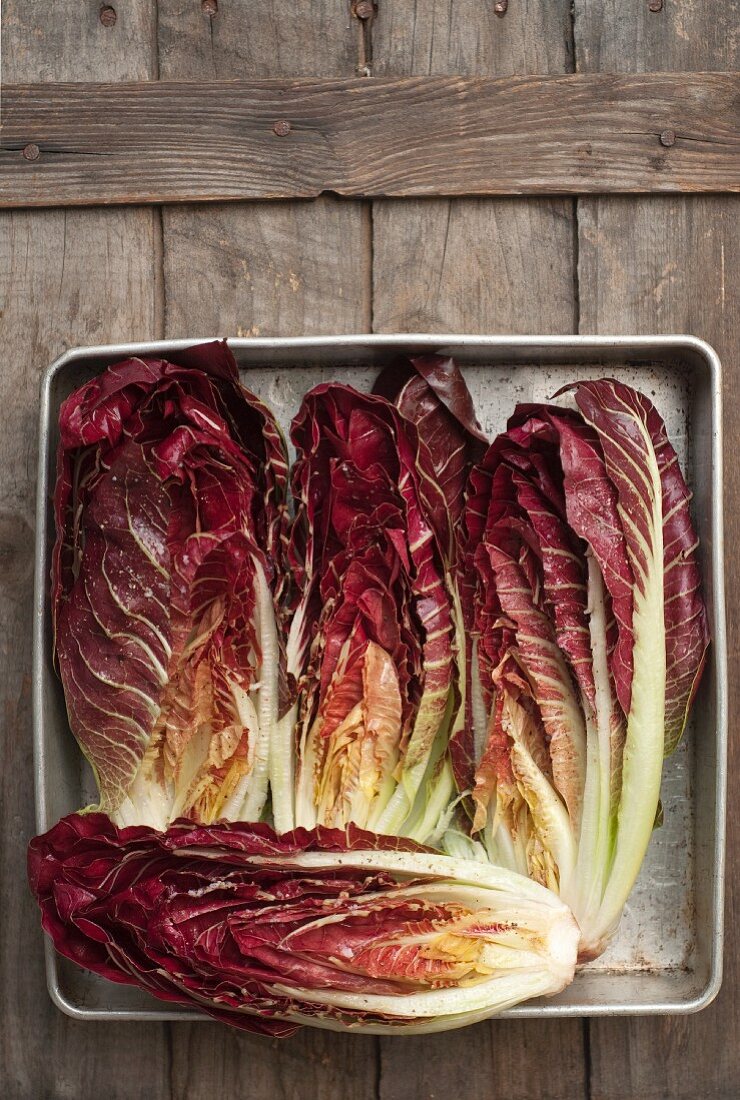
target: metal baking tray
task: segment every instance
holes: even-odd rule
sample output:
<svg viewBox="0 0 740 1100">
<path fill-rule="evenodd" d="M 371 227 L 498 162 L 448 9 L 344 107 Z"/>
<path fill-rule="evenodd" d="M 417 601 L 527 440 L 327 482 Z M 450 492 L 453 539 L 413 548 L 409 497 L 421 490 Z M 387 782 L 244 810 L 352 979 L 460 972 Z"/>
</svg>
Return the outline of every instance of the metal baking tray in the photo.
<svg viewBox="0 0 740 1100">
<path fill-rule="evenodd" d="M 286 430 L 306 390 L 320 381 L 335 379 L 368 388 L 381 366 L 398 353 L 435 352 L 454 355 L 464 372 L 485 430 L 491 437 L 501 429 L 517 401 L 545 400 L 567 380 L 610 374 L 648 393 L 661 411 L 694 494 L 694 515 L 701 541 L 700 552 L 712 634 L 709 663 L 689 727 L 678 751 L 665 762 L 663 786 L 664 824 L 655 834 L 614 942 L 606 954 L 580 971 L 572 985 L 557 997 L 528 1002 L 503 1014 L 518 1018 L 686 1013 L 704 1008 L 715 997 L 721 983 L 727 699 L 722 512 L 721 370 L 713 348 L 691 336 L 552 337 L 431 335 L 358 335 L 314 338 L 230 340 L 246 385 L 267 401 Z M 54 530 L 52 504 L 59 404 L 72 390 L 111 363 L 134 354 L 163 356 L 196 340 L 72 349 L 46 371 L 41 392 L 33 658 L 36 818 L 39 833 L 95 798 L 92 777 L 69 730 L 61 685 L 53 669 L 48 584 Z M 105 981 L 58 957 L 48 939 L 45 944 L 48 989 L 58 1007 L 73 1017 L 87 1019 L 206 1019 L 201 1014 L 163 1004 L 138 990 Z"/>
</svg>

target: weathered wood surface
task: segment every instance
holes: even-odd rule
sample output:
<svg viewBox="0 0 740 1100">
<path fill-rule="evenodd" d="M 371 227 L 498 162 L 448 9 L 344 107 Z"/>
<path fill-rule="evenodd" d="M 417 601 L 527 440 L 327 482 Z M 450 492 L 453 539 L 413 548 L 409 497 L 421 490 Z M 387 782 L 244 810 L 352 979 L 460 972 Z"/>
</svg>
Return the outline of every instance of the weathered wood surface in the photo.
<svg viewBox="0 0 740 1100">
<path fill-rule="evenodd" d="M 462 199 L 380 200 L 373 202 L 373 241 L 374 271 L 373 324 L 376 331 L 481 331 L 523 333 L 537 331 L 559 333 L 574 331 L 575 314 L 573 201 L 566 199 Z M 490 6 L 474 0 L 460 0 L 451 6 L 444 0 L 421 0 L 400 5 L 381 5 L 373 28 L 373 72 L 384 77 L 462 74 L 468 76 L 561 73 L 572 67 L 570 0 L 556 0 L 547 4 L 512 5 L 503 20 L 491 15 Z"/>
<path fill-rule="evenodd" d="M 13 206 L 235 199 L 311 198 L 326 192 L 353 197 L 682 191 L 740 191 L 740 75 L 727 73 L 610 75 L 597 73 L 549 77 L 514 76 L 501 79 L 452 77 L 302 81 L 166 81 L 125 84 L 7 85 L 3 91 L 2 149 L 0 153 L 0 203 Z"/>
<path fill-rule="evenodd" d="M 0 679 L 3 758 L 0 961 L 3 1023 L 0 1096 L 21 1100 L 98 1097 L 197 1100 L 211 1096 L 320 1100 L 422 1100 L 468 1092 L 487 1100 L 694 1098 L 728 1100 L 738 1095 L 740 1044 L 738 948 L 732 918 L 740 860 L 740 820 L 731 801 L 727 973 L 718 1004 L 695 1018 L 625 1021 L 497 1021 L 435 1039 L 402 1040 L 346 1039 L 311 1031 L 285 1043 L 267 1042 L 208 1024 L 80 1024 L 61 1015 L 47 999 L 37 915 L 23 885 L 25 846 L 33 831 L 29 681 L 31 578 L 38 375 L 69 344 L 162 336 L 409 328 L 563 332 L 582 331 L 694 331 L 714 341 L 725 361 L 727 455 L 740 447 L 733 414 L 740 401 L 737 375 L 740 202 L 730 197 L 460 199 L 348 202 L 328 196 L 311 203 L 172 205 L 160 211 L 142 208 L 0 213 L 0 333 L 3 337 L 0 521 Z M 198 0 L 120 1 L 113 26 L 102 25 L 99 0 L 5 0 L 2 6 L 4 83 L 75 80 L 346 78 L 361 70 L 392 79 L 427 74 L 489 77 L 571 71 L 576 45 L 581 69 L 736 69 L 738 0 L 668 2 L 655 14 L 647 5 L 577 0 L 572 24 L 569 0 L 511 0 L 502 19 L 488 0 L 380 1 L 375 19 L 360 22 L 340 0 L 288 6 L 272 0 L 221 0 L 209 17 Z M 740 475 L 729 461 L 727 500 L 730 657 L 737 659 Z M 731 714 L 740 713 L 735 671 L 730 678 Z"/>
<path fill-rule="evenodd" d="M 155 260 L 159 232 L 157 212 L 147 208 L 0 212 L 0 336 L 2 341 L 0 459 L 0 722 L 2 726 L 2 768 L 0 870 L 0 1018 L 0 1095 L 6 1100 L 101 1097 L 138 1100 L 169 1096 L 169 1045 L 166 1025 L 82 1025 L 61 1014 L 48 997 L 37 908 L 25 884 L 26 845 L 34 832 L 30 667 L 32 603 L 32 568 L 39 378 L 46 366 L 71 345 L 161 336 L 160 298 Z M 147 0 L 130 0 L 116 25 L 114 41 L 99 19 L 99 4 L 3 0 L 3 80 L 71 80 L 80 76 L 139 81 L 156 75 L 152 45 L 155 28 L 153 5 Z"/>
<path fill-rule="evenodd" d="M 369 205 L 325 196 L 314 202 L 256 204 L 172 205 L 163 208 L 165 323 L 167 336 L 189 336 L 195 331 L 216 335 L 295 335 L 368 330 L 371 322 Z M 332 0 L 311 3 L 298 18 L 294 10 L 286 15 L 285 6 L 272 0 L 247 0 L 221 5 L 215 18 L 204 18 L 198 6 L 186 0 L 159 0 L 159 67 L 162 78 L 230 79 L 246 75 L 253 79 L 272 77 L 352 77 L 358 60 L 358 21 L 352 18 L 347 7 Z"/>
<path fill-rule="evenodd" d="M 723 987 L 715 1004 L 695 1017 L 594 1021 L 590 1023 L 591 1100 L 734 1100 L 740 1093 L 740 894 L 740 812 L 735 794 L 740 766 L 740 676 L 738 672 L 740 585 L 740 475 L 735 457 L 740 447 L 737 411 L 740 406 L 740 284 L 740 200 L 732 197 L 644 197 L 578 199 L 580 331 L 585 332 L 691 332 L 713 343 L 724 365 L 726 573 L 729 640 L 729 772 L 726 933 Z M 601 4 L 575 0 L 575 37 L 578 69 L 685 69 L 710 67 L 736 71 L 740 62 L 740 4 L 735 0 L 711 5 L 697 0 L 664 4 L 661 12 L 651 13 L 647 4 L 633 5 L 629 14 L 619 0 L 606 0 Z"/>
</svg>

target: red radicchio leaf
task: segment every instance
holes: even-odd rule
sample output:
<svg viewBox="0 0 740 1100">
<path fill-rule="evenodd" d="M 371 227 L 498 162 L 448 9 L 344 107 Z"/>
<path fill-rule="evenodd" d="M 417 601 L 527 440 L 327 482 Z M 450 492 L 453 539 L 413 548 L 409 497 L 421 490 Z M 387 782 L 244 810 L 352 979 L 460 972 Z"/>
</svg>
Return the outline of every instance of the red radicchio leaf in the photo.
<svg viewBox="0 0 740 1100">
<path fill-rule="evenodd" d="M 28 879 L 42 912 L 42 924 L 61 954 L 97 974 L 120 983 L 136 986 L 160 999 L 195 1008 L 241 1029 L 279 1036 L 291 1034 L 300 1023 L 359 1029 L 397 1024 L 425 1028 L 436 1021 L 426 1013 L 429 997 L 457 1023 L 463 1022 L 466 998 L 455 997 L 456 990 L 488 981 L 482 996 L 476 987 L 473 1020 L 529 993 L 557 991 L 572 977 L 577 933 L 572 917 L 552 897 L 524 882 L 523 909 L 517 922 L 510 919 L 514 882 L 483 866 L 471 867 L 470 876 L 454 881 L 461 864 L 404 840 L 348 830 L 298 830 L 279 836 L 266 825 L 239 823 L 199 826 L 180 820 L 163 833 L 144 827 L 118 829 L 105 815 L 71 815 L 29 844 Z M 480 964 L 477 949 L 510 941 L 514 951 L 530 938 L 532 946 L 523 957 L 522 992 L 512 997 L 512 983 Z M 532 965 L 533 951 L 542 957 L 538 974 Z M 436 993 L 447 989 L 454 995 L 442 1003 Z"/>
<path fill-rule="evenodd" d="M 452 606 L 446 589 L 444 548 L 450 543 L 449 515 L 415 428 L 386 400 L 335 384 L 318 386 L 306 396 L 291 431 L 298 455 L 291 479 L 298 504 L 289 552 L 299 588 L 288 651 L 290 672 L 302 681 L 303 695 L 299 724 L 298 822 L 312 825 L 321 821 L 339 825 L 350 820 L 395 832 L 412 807 L 403 808 L 401 788 L 396 798 L 399 817 L 383 818 L 395 771 L 416 774 L 405 786 L 419 785 L 454 687 Z M 375 694 L 378 705 L 385 698 L 387 714 L 371 713 L 368 678 L 369 663 L 384 676 L 385 692 Z"/>
<path fill-rule="evenodd" d="M 436 479 L 447 501 L 453 523 L 456 524 L 462 512 L 470 467 L 482 458 L 488 441 L 478 422 L 470 393 L 461 372 L 452 358 L 435 355 L 425 355 L 411 358 L 389 366 L 383 370 L 376 381 L 373 391 L 394 403 L 403 416 L 415 424 L 422 442 L 429 450 Z"/>
<path fill-rule="evenodd" d="M 560 478 L 567 522 L 575 533 L 590 546 L 599 565 L 617 624 L 617 637 L 610 653 L 610 665 L 619 702 L 625 714 L 629 713 L 632 676 L 632 635 L 633 576 L 617 507 L 617 494 L 607 471 L 597 437 L 593 429 L 578 417 L 554 406 L 522 406 L 518 407 L 510 421 L 507 433 L 529 451 L 540 448 L 549 462 L 546 476 L 542 477 L 543 465 L 539 464 L 537 483 L 544 497 L 557 501 L 557 497 L 551 493 L 553 464 L 563 470 Z M 579 668 L 582 673 L 585 665 L 579 663 Z"/>
<path fill-rule="evenodd" d="M 474 829 L 482 831 L 491 857 L 558 888 L 580 922 L 584 957 L 598 956 L 613 933 L 647 847 L 658 804 L 663 753 L 676 747 L 704 665 L 708 636 L 696 554 L 697 541 L 689 513 L 690 496 L 662 420 L 646 396 L 609 379 L 571 385 L 578 411 L 543 405 L 519 406 L 472 476 L 465 523 L 468 537 L 466 611 L 477 642 L 478 662 L 471 670 L 471 715 L 479 742 Z M 519 667 L 530 693 L 510 675 L 512 663 Z"/>
<path fill-rule="evenodd" d="M 436 355 L 425 355 L 402 360 L 385 368 L 376 381 L 373 392 L 384 396 L 393 402 L 405 418 L 411 421 L 417 430 L 422 447 L 427 449 L 434 475 L 445 497 L 452 523 L 452 542 L 446 551 L 450 570 L 449 584 L 459 592 L 460 621 L 456 625 L 456 644 L 461 665 L 469 664 L 472 654 L 465 640 L 464 604 L 466 597 L 464 572 L 462 566 L 460 541 L 462 518 L 471 467 L 482 458 L 486 450 L 487 439 L 478 422 L 471 396 L 462 373 L 452 358 Z M 467 698 L 450 739 L 450 755 L 457 784 L 462 792 L 470 789 L 474 779 L 475 752 Z"/>
<path fill-rule="evenodd" d="M 672 752 L 680 740 L 704 667 L 709 638 L 705 607 L 701 594 L 701 579 L 696 553 L 698 541 L 690 515 L 691 494 L 682 475 L 676 453 L 668 439 L 663 420 L 647 397 L 616 381 L 606 380 L 576 384 L 576 401 L 584 416 L 597 430 L 610 476 L 618 487 L 621 508 L 639 521 L 649 503 L 637 495 L 645 492 L 644 483 L 638 476 L 625 476 L 626 462 L 635 470 L 639 468 L 646 445 L 639 426 L 644 426 L 657 460 L 662 492 L 663 542 L 663 569 L 666 647 L 665 752 Z M 640 562 L 640 548 L 637 544 L 634 553 Z M 640 582 L 640 569 L 635 579 Z"/>
<path fill-rule="evenodd" d="M 234 692 L 248 693 L 258 674 L 266 637 L 255 625 L 261 573 L 278 615 L 283 571 L 278 567 L 285 543 L 287 465 L 283 441 L 273 417 L 259 400 L 240 387 L 235 360 L 223 342 L 194 347 L 172 356 L 175 361 L 133 359 L 114 365 L 71 395 L 61 407 L 56 498 L 57 539 L 53 554 L 52 601 L 56 657 L 64 687 L 72 730 L 93 767 L 100 790 L 100 807 L 122 819 L 165 824 L 172 809 L 208 818 L 221 814 L 227 796 L 235 797 L 253 763 L 256 740 L 269 732 L 249 728 Z M 146 754 L 151 775 L 142 778 L 146 794 L 130 794 Z M 280 659 L 273 660 L 275 702 L 284 687 Z M 198 739 L 205 724 L 212 724 L 211 742 L 201 745 Z"/>
</svg>

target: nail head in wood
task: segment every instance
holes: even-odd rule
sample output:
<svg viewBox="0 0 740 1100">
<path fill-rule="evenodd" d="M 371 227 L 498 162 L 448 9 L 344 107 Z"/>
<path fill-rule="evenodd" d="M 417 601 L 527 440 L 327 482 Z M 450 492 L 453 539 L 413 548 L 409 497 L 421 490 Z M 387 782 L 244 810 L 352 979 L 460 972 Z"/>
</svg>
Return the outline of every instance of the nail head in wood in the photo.
<svg viewBox="0 0 740 1100">
<path fill-rule="evenodd" d="M 375 14 L 375 5 L 373 0 L 358 0 L 354 5 L 354 13 L 357 18 L 361 20 L 368 20 Z"/>
<path fill-rule="evenodd" d="M 674 145 L 676 140 L 676 135 L 674 130 L 670 129 L 666 129 L 660 133 L 660 141 L 663 146 L 670 147 Z"/>
<path fill-rule="evenodd" d="M 29 161 L 35 161 L 39 159 L 40 155 L 40 148 L 34 143 L 29 143 L 23 148 L 22 153 L 23 158 Z"/>
<path fill-rule="evenodd" d="M 100 10 L 99 17 L 101 24 L 105 27 L 110 27 L 114 26 L 117 20 L 117 12 L 111 5 L 103 5 Z"/>
<path fill-rule="evenodd" d="M 506 14 L 508 7 L 508 0 L 499 0 L 494 6 L 494 11 L 497 16 L 501 18 Z"/>
<path fill-rule="evenodd" d="M 650 0 L 649 5 L 649 10 L 654 13 L 662 12 L 663 6 L 663 0 Z"/>
<path fill-rule="evenodd" d="M 273 125 L 273 130 L 276 135 L 281 137 L 286 136 L 291 132 L 291 123 L 287 120 L 283 119 L 276 121 Z"/>
<path fill-rule="evenodd" d="M 201 7 L 203 14 L 204 14 L 212 18 L 218 13 L 218 4 L 217 0 L 201 0 Z"/>
</svg>

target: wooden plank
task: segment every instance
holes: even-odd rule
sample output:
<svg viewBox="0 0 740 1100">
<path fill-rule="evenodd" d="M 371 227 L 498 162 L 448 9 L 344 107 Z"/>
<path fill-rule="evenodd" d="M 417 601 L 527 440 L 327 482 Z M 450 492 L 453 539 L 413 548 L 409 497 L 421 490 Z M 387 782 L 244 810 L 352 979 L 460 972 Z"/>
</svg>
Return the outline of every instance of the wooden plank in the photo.
<svg viewBox="0 0 740 1100">
<path fill-rule="evenodd" d="M 649 1 L 631 5 L 627 16 L 623 0 L 600 0 L 599 5 L 587 0 L 575 0 L 573 7 L 577 66 L 578 72 L 628 72 L 717 70 L 730 71 L 737 69 L 738 31 L 740 24 L 740 0 L 723 0 L 708 5 L 705 0 L 683 0 L 679 3 L 663 0 L 658 10 L 652 11 Z"/>
<path fill-rule="evenodd" d="M 373 204 L 373 326 L 377 331 L 570 332 L 575 322 L 574 277 L 574 229 L 571 200 L 438 199 L 433 200 L 377 201 Z M 510 1100 L 574 1100 L 585 1095 L 585 1061 L 581 1021 L 494 1021 L 456 1032 L 412 1040 L 381 1040 L 379 1100 L 429 1100 L 465 1094 Z M 568 0 L 536 5 L 511 4 L 504 20 L 493 15 L 493 5 L 475 0 L 426 0 L 418 3 L 380 4 L 372 40 L 373 72 L 384 77 L 453 73 L 471 76 L 518 73 L 564 72 L 570 64 L 570 13 Z"/>
<path fill-rule="evenodd" d="M 368 216 L 359 206 L 323 197 L 312 204 L 298 203 L 263 204 L 168 207 L 163 208 L 166 323 L 167 335 L 185 337 L 193 335 L 253 336 L 317 334 L 368 330 L 370 317 Z"/>
<path fill-rule="evenodd" d="M 163 209 L 166 335 L 170 336 L 299 334 L 367 330 L 370 318 L 370 256 L 369 211 L 365 205 L 324 197 L 312 203 L 172 205 Z M 189 76 L 204 79 L 245 75 L 255 79 L 278 75 L 352 76 L 357 60 L 357 29 L 347 6 L 324 0 L 290 7 L 271 0 L 228 0 L 212 19 L 204 18 L 199 5 L 179 0 L 159 0 L 160 74 L 167 79 Z M 377 1081 L 377 1039 L 307 1029 L 288 1041 L 277 1042 L 238 1033 L 216 1024 L 177 1024 L 172 1026 L 172 1096 L 208 1100 L 215 1094 L 290 1100 L 375 1100 Z"/>
<path fill-rule="evenodd" d="M 370 322 L 370 247 L 368 207 L 324 197 L 313 203 L 254 205 L 216 204 L 208 210 L 196 206 L 166 207 L 163 212 L 167 335 L 186 336 L 195 332 L 234 335 L 290 335 L 367 330 Z M 168 79 L 190 76 L 205 79 L 217 75 L 228 78 L 246 73 L 254 79 L 283 74 L 352 76 L 357 60 L 357 25 L 345 7 L 326 0 L 286 14 L 283 6 L 270 0 L 246 0 L 221 6 L 213 19 L 205 18 L 182 0 L 159 0 L 160 75 Z"/>
<path fill-rule="evenodd" d="M 428 201 L 385 201 L 376 203 L 373 216 L 375 285 L 374 320 L 376 331 L 452 332 L 571 333 L 576 323 L 573 275 L 573 232 L 571 200 L 434 200 L 434 211 Z"/>
<path fill-rule="evenodd" d="M 0 329 L 3 352 L 0 387 L 3 415 L 0 448 L 3 476 L 0 486 L 0 704 L 2 755 L 0 890 L 3 900 L 0 942 L 0 1013 L 3 1023 L 0 1062 L 0 1095 L 7 1098 L 124 1097 L 128 1100 L 154 1100 L 169 1096 L 167 1028 L 163 1025 L 80 1023 L 61 1014 L 47 995 L 39 914 L 25 885 L 25 849 L 34 832 L 32 742 L 30 703 L 30 625 L 32 618 L 32 566 L 39 378 L 43 369 L 69 345 L 149 338 L 159 334 L 159 299 L 154 259 L 158 237 L 157 213 L 149 209 L 98 210 L 0 213 Z M 99 22 L 100 4 L 74 4 L 73 19 L 69 0 L 3 0 L 3 75 L 6 80 L 63 80 L 86 76 L 141 80 L 153 75 L 153 6 L 146 0 L 118 4 L 119 18 L 112 28 Z"/>
<path fill-rule="evenodd" d="M 585 332 L 692 332 L 709 340 L 717 349 L 724 365 L 726 568 L 730 662 L 737 662 L 740 637 L 735 609 L 740 601 L 740 475 L 734 457 L 740 447 L 736 410 L 740 404 L 740 373 L 736 362 L 740 338 L 740 297 L 736 273 L 740 266 L 740 201 L 731 197 L 662 197 L 634 199 L 606 198 L 579 200 L 579 269 L 581 330 Z M 590 1025 L 591 1093 L 593 1100 L 692 1100 L 735 1100 L 740 1080 L 740 935 L 737 918 L 740 874 L 740 814 L 729 783 L 725 972 L 723 987 L 714 1005 L 695 1017 L 592 1021 Z M 607 0 L 599 6 L 576 0 L 576 37 L 579 68 L 691 69 L 709 67 L 736 70 L 740 59 L 740 5 L 736 0 L 710 5 L 694 0 L 664 5 L 658 13 L 641 4 L 626 19 L 618 0 Z M 740 770 L 740 686 L 736 672 L 730 674 L 730 777 Z"/>
<path fill-rule="evenodd" d="M 2 0 L 3 60 L 2 72 L 3 82 L 22 81 L 46 84 L 56 81 L 97 80 L 121 81 L 146 80 L 156 76 L 156 16 L 151 4 L 135 0 L 113 6 L 117 17 L 112 23 L 100 15 L 104 4 L 95 0 L 85 0 L 81 3 L 68 0 Z"/>
<path fill-rule="evenodd" d="M 740 191 L 740 73 L 658 74 L 616 76 L 605 74 L 507 78 L 411 77 L 396 79 L 147 82 L 137 84 L 7 85 L 3 94 L 3 150 L 0 154 L 0 202 L 10 206 L 235 199 L 311 198 L 328 191 L 347 196 L 405 196 L 717 191 Z"/>
<path fill-rule="evenodd" d="M 357 20 L 352 17 L 349 3 L 314 0 L 309 4 L 287 6 L 271 0 L 223 0 L 205 11 L 199 0 L 158 0 L 158 40 L 160 75 L 163 79 L 194 79 L 205 80 L 239 78 L 253 79 L 352 76 L 357 63 Z"/>
<path fill-rule="evenodd" d="M 455 201 L 434 200 L 376 201 L 373 207 L 373 241 L 375 264 L 374 328 L 379 331 L 412 330 L 432 331 L 571 332 L 576 324 L 574 288 L 574 224 L 570 200 L 492 201 L 471 199 Z M 486 6 L 470 0 L 450 6 L 439 0 L 433 4 L 381 5 L 374 31 L 375 71 L 384 76 L 436 75 L 452 71 L 467 75 L 562 72 L 571 65 L 571 29 L 569 0 L 534 7 L 513 4 L 501 20 Z"/>
</svg>

